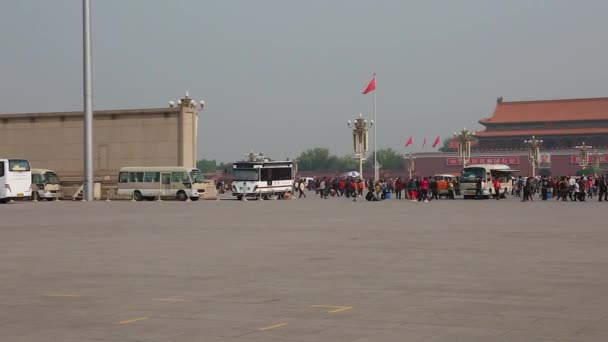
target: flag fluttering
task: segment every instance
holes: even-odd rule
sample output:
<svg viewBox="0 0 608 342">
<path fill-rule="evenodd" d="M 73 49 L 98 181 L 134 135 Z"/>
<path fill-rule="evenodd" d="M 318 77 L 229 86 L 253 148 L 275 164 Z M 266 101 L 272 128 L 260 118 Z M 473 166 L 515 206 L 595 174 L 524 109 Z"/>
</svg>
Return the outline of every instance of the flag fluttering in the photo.
<svg viewBox="0 0 608 342">
<path fill-rule="evenodd" d="M 375 90 L 376 90 L 376 78 L 375 73 L 374 75 L 371 81 L 370 81 L 365 89 L 362 94 L 367 94 Z"/>
<path fill-rule="evenodd" d="M 434 148 L 441 143 L 441 137 L 439 136 L 438 135 L 434 142 L 432 146 Z"/>
<path fill-rule="evenodd" d="M 406 142 L 405 145 L 405 147 L 407 147 L 413 144 L 413 136 L 410 136 Z"/>
<path fill-rule="evenodd" d="M 426 145 L 427 141 L 427 137 L 425 136 L 423 140 L 422 148 L 424 148 Z"/>
</svg>

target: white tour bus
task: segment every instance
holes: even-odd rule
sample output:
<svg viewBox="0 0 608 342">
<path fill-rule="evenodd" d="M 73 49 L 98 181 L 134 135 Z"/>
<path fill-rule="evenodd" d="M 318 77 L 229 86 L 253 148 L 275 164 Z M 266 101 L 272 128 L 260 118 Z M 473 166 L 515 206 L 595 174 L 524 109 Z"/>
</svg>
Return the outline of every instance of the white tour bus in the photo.
<svg viewBox="0 0 608 342">
<path fill-rule="evenodd" d="M 265 159 L 254 161 L 242 161 L 233 163 L 233 175 L 232 192 L 238 199 L 242 199 L 243 197 L 268 198 L 273 195 L 284 198 L 291 194 L 294 181 L 291 161 L 272 161 Z"/>
<path fill-rule="evenodd" d="M 27 160 L 21 159 L 4 159 L 0 158 L 0 203 L 5 203 L 13 199 L 29 199 L 31 196 L 31 169 L 30 164 Z"/>
<path fill-rule="evenodd" d="M 179 167 L 122 167 L 119 172 L 117 196 L 128 196 L 137 201 L 158 199 L 158 197 L 176 199 L 184 202 L 189 198 L 194 201 L 198 200 L 205 192 L 204 176 L 200 170 L 195 168 Z"/>
<path fill-rule="evenodd" d="M 32 189 L 32 198 L 36 197 L 40 199 L 45 199 L 49 201 L 58 199 L 63 197 L 62 189 L 59 178 L 55 172 L 51 170 L 43 169 L 31 169 Z"/>
<path fill-rule="evenodd" d="M 464 168 L 460 180 L 460 189 L 465 199 L 471 198 L 475 198 L 476 194 L 477 180 L 479 178 L 483 179 L 484 185 L 482 192 L 482 198 L 489 198 L 493 196 L 493 181 L 496 177 L 499 179 L 501 186 L 500 194 L 501 198 L 505 198 L 507 194 L 510 194 L 512 189 L 511 177 L 513 173 L 519 171 L 511 169 L 508 165 L 498 164 L 478 164 L 476 165 L 469 165 Z"/>
</svg>

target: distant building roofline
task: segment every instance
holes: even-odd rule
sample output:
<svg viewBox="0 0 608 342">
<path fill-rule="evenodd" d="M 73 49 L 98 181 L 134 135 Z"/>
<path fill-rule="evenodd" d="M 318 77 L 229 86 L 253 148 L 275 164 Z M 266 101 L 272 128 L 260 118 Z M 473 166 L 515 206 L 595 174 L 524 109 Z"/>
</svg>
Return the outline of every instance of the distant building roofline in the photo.
<svg viewBox="0 0 608 342">
<path fill-rule="evenodd" d="M 145 115 L 152 114 L 175 113 L 179 113 L 181 109 L 177 107 L 175 108 L 156 108 L 134 109 L 125 109 L 103 110 L 95 110 L 93 114 L 95 116 L 130 115 Z M 42 112 L 20 113 L 0 113 L 0 119 L 23 119 L 42 118 L 65 117 L 83 117 L 84 113 L 81 111 L 67 111 L 65 112 Z"/>
</svg>

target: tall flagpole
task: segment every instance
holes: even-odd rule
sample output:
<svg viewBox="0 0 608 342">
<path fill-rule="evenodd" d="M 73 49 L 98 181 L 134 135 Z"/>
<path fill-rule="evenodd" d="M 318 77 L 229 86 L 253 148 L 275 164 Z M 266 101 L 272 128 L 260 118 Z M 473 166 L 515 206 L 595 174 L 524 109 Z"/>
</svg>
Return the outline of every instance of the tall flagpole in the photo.
<svg viewBox="0 0 608 342">
<path fill-rule="evenodd" d="M 377 89 L 375 89 L 374 92 L 374 175 L 375 181 L 379 181 L 379 171 L 377 159 L 377 122 L 376 101 L 376 97 Z M 376 75 L 374 72 L 374 79 L 377 86 L 377 82 Z"/>
<path fill-rule="evenodd" d="M 92 87 L 91 36 L 91 5 L 90 0 L 83 0 L 83 81 L 84 113 L 84 176 L 83 201 L 93 201 L 94 197 L 93 190 L 94 177 L 93 176 L 93 120 Z"/>
</svg>

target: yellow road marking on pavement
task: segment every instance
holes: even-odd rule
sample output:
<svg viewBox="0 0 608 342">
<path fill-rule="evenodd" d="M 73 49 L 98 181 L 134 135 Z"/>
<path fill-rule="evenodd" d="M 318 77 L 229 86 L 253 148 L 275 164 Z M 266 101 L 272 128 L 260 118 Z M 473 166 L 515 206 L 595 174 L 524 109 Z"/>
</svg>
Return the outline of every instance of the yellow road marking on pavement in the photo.
<svg viewBox="0 0 608 342">
<path fill-rule="evenodd" d="M 279 324 L 278 324 L 266 327 L 260 328 L 259 327 L 258 331 L 264 331 L 273 329 L 285 326 L 288 324 L 286 323 L 281 323 Z"/>
<path fill-rule="evenodd" d="M 353 309 L 353 307 L 349 306 L 340 306 L 320 305 L 311 305 L 311 307 L 324 308 L 329 309 L 333 309 L 328 311 L 326 312 L 328 313 L 335 313 Z"/>
<path fill-rule="evenodd" d="M 73 294 L 46 294 L 43 296 L 52 297 L 81 297 L 81 295 Z"/>
<path fill-rule="evenodd" d="M 173 302 L 192 302 L 192 300 L 177 298 L 161 298 L 157 299 L 152 299 L 156 301 Z"/>
<path fill-rule="evenodd" d="M 127 320 L 124 320 L 117 323 L 118 324 L 122 324 L 120 325 L 132 323 L 139 321 L 141 321 L 149 319 L 149 317 L 140 317 L 131 319 Z"/>
</svg>

